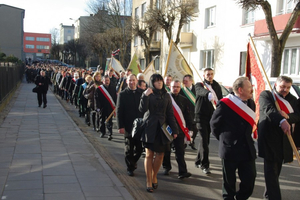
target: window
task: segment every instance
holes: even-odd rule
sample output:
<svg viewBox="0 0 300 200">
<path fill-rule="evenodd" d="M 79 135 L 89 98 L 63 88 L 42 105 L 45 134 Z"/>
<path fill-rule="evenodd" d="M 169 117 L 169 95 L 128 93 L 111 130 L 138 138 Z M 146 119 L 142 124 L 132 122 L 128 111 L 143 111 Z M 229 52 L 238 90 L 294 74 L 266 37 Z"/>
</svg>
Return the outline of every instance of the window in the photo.
<svg viewBox="0 0 300 200">
<path fill-rule="evenodd" d="M 189 18 L 188 23 L 184 24 L 182 28 L 182 32 L 190 32 L 190 21 L 191 21 Z"/>
<path fill-rule="evenodd" d="M 139 7 L 135 8 L 135 18 L 138 19 L 139 19 Z"/>
<path fill-rule="evenodd" d="M 200 60 L 201 58 L 200 63 L 201 63 L 200 67 L 202 68 L 206 68 L 208 67 L 213 68 L 214 66 L 214 50 L 203 50 L 202 52 L 201 50 Z"/>
<path fill-rule="evenodd" d="M 71 40 L 71 36 L 67 36 L 67 41 L 70 41 Z"/>
<path fill-rule="evenodd" d="M 34 45 L 32 45 L 26 44 L 25 48 L 28 49 L 34 49 Z"/>
<path fill-rule="evenodd" d="M 212 27 L 210 26 L 215 26 L 216 24 L 216 18 L 215 20 L 216 12 L 216 7 L 210 7 L 212 8 L 207 8 L 205 11 L 205 28 Z"/>
<path fill-rule="evenodd" d="M 36 48 L 39 49 L 49 49 L 49 46 L 39 45 L 37 45 Z"/>
<path fill-rule="evenodd" d="M 240 52 L 240 60 L 239 75 L 241 76 L 245 74 L 246 62 L 247 52 Z"/>
<path fill-rule="evenodd" d="M 160 8 L 160 0 L 156 0 L 156 8 Z"/>
<path fill-rule="evenodd" d="M 144 13 L 146 12 L 146 3 L 143 3 L 142 5 L 141 16 L 144 17 Z"/>
<path fill-rule="evenodd" d="M 157 70 L 158 71 L 160 67 L 160 58 L 161 57 L 157 56 L 154 61 L 155 70 Z"/>
<path fill-rule="evenodd" d="M 255 22 L 254 10 L 249 9 L 247 10 L 243 10 L 243 24 L 250 24 Z"/>
<path fill-rule="evenodd" d="M 292 12 L 295 5 L 294 1 L 292 0 L 277 0 L 277 15 L 286 14 L 286 13 L 290 13 Z"/>
<path fill-rule="evenodd" d="M 30 37 L 28 35 L 25 39 L 25 40 L 30 41 L 34 41 L 34 37 Z"/>
<path fill-rule="evenodd" d="M 160 36 L 160 31 L 157 31 L 154 35 L 153 41 L 160 41 L 161 37 Z"/>
<path fill-rule="evenodd" d="M 67 30 L 67 33 L 71 33 L 71 30 Z"/>
<path fill-rule="evenodd" d="M 138 36 L 134 36 L 134 46 L 138 46 Z"/>
<path fill-rule="evenodd" d="M 51 40 L 49 38 L 37 37 L 36 41 L 38 41 L 49 42 Z"/>
<path fill-rule="evenodd" d="M 145 59 L 140 59 L 140 66 L 143 71 L 145 68 Z"/>
<path fill-rule="evenodd" d="M 141 45 L 144 45 L 144 41 L 142 37 L 141 40 Z"/>
<path fill-rule="evenodd" d="M 286 48 L 283 53 L 282 62 L 281 73 L 287 75 L 300 75 L 300 47 L 296 47 L 298 48 Z"/>
</svg>

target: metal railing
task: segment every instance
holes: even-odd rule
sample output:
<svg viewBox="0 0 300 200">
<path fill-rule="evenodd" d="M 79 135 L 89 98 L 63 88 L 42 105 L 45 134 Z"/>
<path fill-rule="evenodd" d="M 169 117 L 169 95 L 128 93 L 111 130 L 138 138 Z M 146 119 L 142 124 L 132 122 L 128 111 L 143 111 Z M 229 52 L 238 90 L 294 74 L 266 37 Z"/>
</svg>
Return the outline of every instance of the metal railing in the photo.
<svg viewBox="0 0 300 200">
<path fill-rule="evenodd" d="M 11 92 L 15 90 L 17 86 L 22 80 L 23 75 L 25 66 L 22 64 L 6 63 L 0 62 L 0 105 L 1 105 Z"/>
</svg>

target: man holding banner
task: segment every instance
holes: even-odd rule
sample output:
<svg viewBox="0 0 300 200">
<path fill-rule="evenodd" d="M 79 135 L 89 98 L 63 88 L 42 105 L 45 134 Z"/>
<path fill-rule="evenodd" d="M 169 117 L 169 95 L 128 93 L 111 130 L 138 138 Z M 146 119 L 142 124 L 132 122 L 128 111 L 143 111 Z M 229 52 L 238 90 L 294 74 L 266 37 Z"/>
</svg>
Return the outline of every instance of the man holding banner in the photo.
<svg viewBox="0 0 300 200">
<path fill-rule="evenodd" d="M 258 149 L 260 157 L 264 158 L 264 172 L 266 187 L 264 197 L 271 200 L 281 200 L 281 195 L 279 183 L 279 177 L 283 163 L 293 162 L 293 152 L 287 136 L 293 129 L 293 124 L 300 121 L 300 116 L 296 98 L 289 92 L 292 85 L 292 79 L 286 76 L 279 76 L 276 81 L 274 91 L 266 91 L 261 92 L 259 99 L 260 108 L 259 112 L 258 135 Z M 281 110 L 279 112 L 276 106 L 277 102 Z"/>
<path fill-rule="evenodd" d="M 223 182 L 222 190 L 223 192 L 223 199 L 230 200 L 243 200 L 247 199 L 251 196 L 255 184 L 256 170 L 255 164 L 256 152 L 253 140 L 251 136 L 253 127 L 255 123 L 255 102 L 251 99 L 253 91 L 251 83 L 247 77 L 240 77 L 234 82 L 233 87 L 234 94 L 230 94 L 219 101 L 217 107 L 212 116 L 210 123 L 212 133 L 219 141 L 219 155 L 222 160 Z M 238 170 L 238 174 L 241 181 L 239 190 L 236 192 L 236 170 Z"/>
<path fill-rule="evenodd" d="M 181 95 L 180 92 L 181 84 L 179 80 L 171 81 L 171 94 L 172 104 L 176 121 L 179 128 L 179 133 L 176 139 L 172 140 L 175 148 L 175 157 L 178 164 L 178 173 L 179 171 L 178 178 L 181 179 L 191 177 L 191 173 L 187 172 L 187 168 L 184 156 L 185 154 L 185 136 L 187 141 L 191 140 L 189 133 L 189 128 L 193 125 L 193 120 L 192 116 L 193 110 L 190 110 L 187 98 Z M 168 174 L 171 169 L 171 152 L 169 148 L 164 155 L 163 166 L 165 170 L 165 174 Z"/>
<path fill-rule="evenodd" d="M 209 151 L 210 133 L 211 131 L 209 123 L 215 107 L 218 100 L 222 99 L 222 91 L 220 86 L 214 79 L 214 70 L 210 68 L 206 68 L 204 71 L 204 79 L 205 79 L 203 83 L 197 83 L 195 86 L 196 93 L 195 112 L 195 116 L 196 126 L 198 130 L 200 138 L 200 141 L 198 149 L 197 156 L 195 162 L 195 166 L 202 169 L 203 173 L 207 174 L 211 174 L 209 167 Z"/>
<path fill-rule="evenodd" d="M 95 91 L 96 110 L 101 112 L 101 117 L 100 115 L 101 120 L 100 131 L 100 137 L 103 138 L 106 133 L 106 126 L 105 122 L 106 120 L 115 108 L 116 106 L 115 104 L 117 96 L 116 94 L 115 85 L 111 85 L 109 76 L 105 75 L 103 78 L 103 84 L 98 87 Z M 108 140 L 112 140 L 112 118 L 110 118 L 107 123 L 107 128 L 109 132 Z"/>
</svg>

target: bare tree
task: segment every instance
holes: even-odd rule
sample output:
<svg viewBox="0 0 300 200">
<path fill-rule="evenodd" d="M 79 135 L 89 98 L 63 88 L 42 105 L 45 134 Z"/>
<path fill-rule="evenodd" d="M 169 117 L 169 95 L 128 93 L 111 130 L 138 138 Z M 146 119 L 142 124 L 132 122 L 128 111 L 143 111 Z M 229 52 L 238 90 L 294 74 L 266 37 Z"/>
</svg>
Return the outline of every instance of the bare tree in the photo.
<svg viewBox="0 0 300 200">
<path fill-rule="evenodd" d="M 59 59 L 59 53 L 62 47 L 62 46 L 58 44 L 59 34 L 58 29 L 56 28 L 52 28 L 51 30 L 50 28 L 51 40 L 51 47 L 50 52 L 53 58 L 55 59 Z"/>
<path fill-rule="evenodd" d="M 131 14 L 131 1 L 127 0 L 119 1 L 121 0 L 90 0 L 88 5 L 90 12 L 94 14 L 92 18 L 92 21 L 87 28 L 91 34 L 95 34 L 100 37 L 99 33 L 109 32 L 109 34 L 105 34 L 107 38 L 105 39 L 111 39 L 110 46 L 104 48 L 105 49 L 112 49 L 111 51 L 118 49 L 120 49 L 120 61 L 124 66 L 126 63 L 126 58 L 130 57 L 130 50 L 127 48 L 130 44 L 132 38 L 131 33 L 131 17 L 126 14 Z M 96 45 L 95 42 L 99 41 L 103 41 L 103 37 L 99 40 L 95 39 L 93 35 L 91 40 L 94 44 L 93 45 L 100 59 L 99 50 L 98 46 L 103 46 L 102 44 Z M 104 53 L 109 54 L 107 51 L 100 51 Z M 126 13 L 129 9 L 130 12 Z"/>
<path fill-rule="evenodd" d="M 242 7 L 243 8 L 247 10 L 250 9 L 255 9 L 260 6 L 262 8 L 264 12 L 267 25 L 272 43 L 272 52 L 271 73 L 271 77 L 276 77 L 280 75 L 281 67 L 281 63 L 283 51 L 287 40 L 292 30 L 294 25 L 298 18 L 300 14 L 300 1 L 296 0 L 296 4 L 287 23 L 285 28 L 280 36 L 278 37 L 274 24 L 272 16 L 272 11 L 270 3 L 266 0 L 239 0 L 238 2 Z"/>
<path fill-rule="evenodd" d="M 173 31 L 175 28 L 176 32 L 176 37 L 175 42 L 177 45 L 180 41 L 180 36 L 181 30 L 184 24 L 186 24 L 190 21 L 194 20 L 194 19 L 197 15 L 197 5 L 198 7 L 197 1 L 193 0 L 162 0 L 162 2 L 159 6 L 155 6 L 147 11 L 148 18 L 151 18 L 155 20 L 162 29 L 164 29 L 168 39 L 168 43 L 170 44 L 170 42 L 173 37 Z M 176 29 L 175 24 L 179 24 L 178 25 Z"/>
<path fill-rule="evenodd" d="M 150 14 L 148 16 L 148 11 L 151 10 L 151 7 L 149 7 L 145 14 L 143 19 L 134 19 L 132 23 L 132 32 L 134 36 L 138 36 L 141 37 L 144 42 L 145 49 L 144 52 L 144 56 L 146 60 L 146 66 L 148 65 L 151 59 L 150 56 L 150 49 L 153 38 L 158 29 L 158 25 L 156 21 L 152 18 Z"/>
</svg>

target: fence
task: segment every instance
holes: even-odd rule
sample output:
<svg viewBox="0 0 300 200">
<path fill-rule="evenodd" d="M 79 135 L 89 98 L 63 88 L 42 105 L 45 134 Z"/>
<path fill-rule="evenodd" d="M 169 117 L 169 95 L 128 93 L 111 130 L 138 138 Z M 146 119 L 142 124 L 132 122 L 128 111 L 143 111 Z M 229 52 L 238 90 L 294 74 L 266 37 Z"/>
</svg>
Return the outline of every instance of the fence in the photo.
<svg viewBox="0 0 300 200">
<path fill-rule="evenodd" d="M 0 106 L 6 98 L 11 92 L 15 90 L 19 82 L 21 82 L 23 76 L 24 70 L 24 65 L 22 64 L 4 63 L 0 63 Z"/>
</svg>

